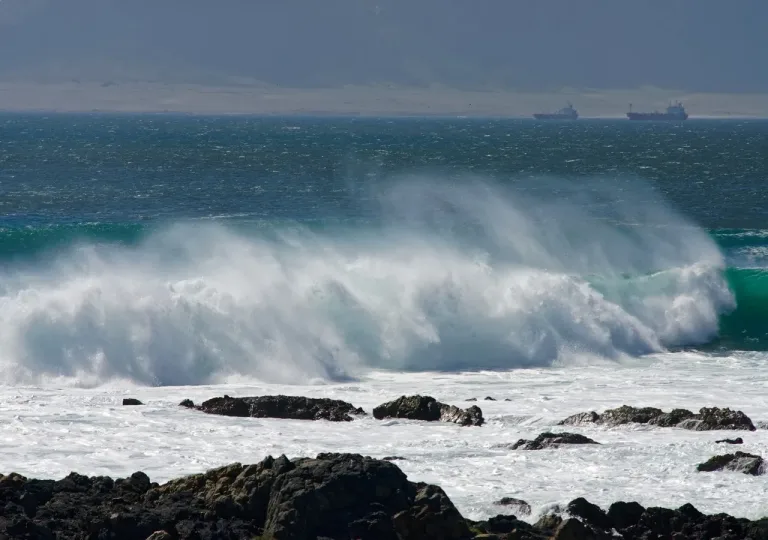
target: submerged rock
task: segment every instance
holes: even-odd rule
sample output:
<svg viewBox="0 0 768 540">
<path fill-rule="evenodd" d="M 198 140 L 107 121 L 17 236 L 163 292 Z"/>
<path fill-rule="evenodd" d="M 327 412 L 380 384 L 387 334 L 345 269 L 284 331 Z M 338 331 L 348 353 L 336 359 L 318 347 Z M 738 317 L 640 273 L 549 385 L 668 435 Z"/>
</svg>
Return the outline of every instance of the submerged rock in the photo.
<svg viewBox="0 0 768 540">
<path fill-rule="evenodd" d="M 510 497 L 504 497 L 494 503 L 496 505 L 508 507 L 517 514 L 524 515 L 531 515 L 531 507 L 529 503 L 524 500 Z"/>
<path fill-rule="evenodd" d="M 717 443 L 734 444 L 743 444 L 743 439 L 740 437 L 733 439 L 728 439 L 728 438 L 714 441 Z"/>
<path fill-rule="evenodd" d="M 375 419 L 400 418 L 414 420 L 451 422 L 464 426 L 481 426 L 484 422 L 481 409 L 475 405 L 464 410 L 457 407 L 441 403 L 429 396 L 414 395 L 416 396 L 403 396 L 395 400 L 380 405 L 373 410 L 373 415 Z"/>
<path fill-rule="evenodd" d="M 189 399 L 184 399 L 183 401 L 179 403 L 180 408 L 181 407 L 190 408 L 195 408 L 195 405 L 193 401 Z"/>
<path fill-rule="evenodd" d="M 122 405 L 125 406 L 136 406 L 143 405 L 143 404 L 140 400 L 133 398 L 124 398 L 122 401 Z"/>
<path fill-rule="evenodd" d="M 593 411 L 572 415 L 561 421 L 557 425 L 572 425 L 576 426 L 595 423 L 600 425 L 615 426 L 632 423 L 655 425 L 663 427 L 677 427 L 685 429 L 700 431 L 711 430 L 743 430 L 754 431 L 755 427 L 750 419 L 741 411 L 734 411 L 728 408 L 702 408 L 697 415 L 687 409 L 675 409 L 666 413 L 659 409 L 650 407 L 640 408 L 624 405 L 615 409 L 609 409 L 600 414 Z"/>
<path fill-rule="evenodd" d="M 583 435 L 572 433 L 555 433 L 547 432 L 539 435 L 533 440 L 519 439 L 510 449 L 537 450 L 552 448 L 557 448 L 563 445 L 598 444 L 597 442 Z"/>
<path fill-rule="evenodd" d="M 697 466 L 697 470 L 701 472 L 708 472 L 725 470 L 726 471 L 733 471 L 756 476 L 764 473 L 765 467 L 764 462 L 761 456 L 751 454 L 742 452 L 715 456 L 703 463 Z"/>
<path fill-rule="evenodd" d="M 366 413 L 360 408 L 355 408 L 352 404 L 343 401 L 324 398 L 310 398 L 298 396 L 288 396 L 282 395 L 238 398 L 226 396 L 209 399 L 202 403 L 197 409 L 209 414 L 240 417 L 271 418 L 307 420 L 352 421 L 354 415 L 363 415 Z"/>
</svg>

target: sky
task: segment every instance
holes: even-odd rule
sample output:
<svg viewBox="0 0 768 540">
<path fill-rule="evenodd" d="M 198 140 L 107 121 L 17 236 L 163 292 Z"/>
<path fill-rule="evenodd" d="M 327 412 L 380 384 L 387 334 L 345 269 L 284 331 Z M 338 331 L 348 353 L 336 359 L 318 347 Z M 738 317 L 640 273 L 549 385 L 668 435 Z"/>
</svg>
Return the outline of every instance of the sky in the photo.
<svg viewBox="0 0 768 540">
<path fill-rule="evenodd" d="M 558 90 L 564 88 L 630 89 L 646 86 L 700 92 L 768 92 L 768 71 L 764 57 L 768 51 L 768 0 L 445 0 L 0 0 L 0 80 L 61 81 L 135 80 L 174 83 L 261 83 L 296 88 L 338 87 L 348 85 L 443 86 L 460 89 Z"/>
</svg>

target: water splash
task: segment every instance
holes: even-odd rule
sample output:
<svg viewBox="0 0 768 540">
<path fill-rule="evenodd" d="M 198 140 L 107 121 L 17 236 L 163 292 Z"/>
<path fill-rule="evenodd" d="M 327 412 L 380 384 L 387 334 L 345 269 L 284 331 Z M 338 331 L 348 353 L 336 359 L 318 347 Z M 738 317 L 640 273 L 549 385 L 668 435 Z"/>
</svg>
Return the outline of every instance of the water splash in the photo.
<svg viewBox="0 0 768 540">
<path fill-rule="evenodd" d="M 271 230 L 237 231 L 216 223 L 176 224 L 132 246 L 86 243 L 58 255 L 52 264 L 8 266 L 3 272 L 0 299 L 1 380 L 7 383 L 39 383 L 54 377 L 82 385 L 121 380 L 148 385 L 184 385 L 214 383 L 235 375 L 273 382 L 297 383 L 358 377 L 371 367 L 398 370 L 504 369 L 592 360 L 609 361 L 663 350 L 667 347 L 708 342 L 717 332 L 719 314 L 733 308 L 733 298 L 722 276 L 723 257 L 709 236 L 674 213 L 649 189 L 639 184 L 573 183 L 542 178 L 539 190 L 523 192 L 474 177 L 454 184 L 440 178 L 413 177 L 397 180 L 378 194 L 378 220 L 368 228 L 313 232 L 298 225 Z"/>
</svg>

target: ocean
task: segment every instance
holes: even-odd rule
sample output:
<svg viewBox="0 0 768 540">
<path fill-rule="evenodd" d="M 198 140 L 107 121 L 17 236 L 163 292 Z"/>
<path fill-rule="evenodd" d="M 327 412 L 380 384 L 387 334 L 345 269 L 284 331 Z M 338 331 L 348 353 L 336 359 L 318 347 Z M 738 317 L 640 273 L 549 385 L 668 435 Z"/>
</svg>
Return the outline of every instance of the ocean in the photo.
<svg viewBox="0 0 768 540">
<path fill-rule="evenodd" d="M 492 501 L 507 495 L 527 499 L 538 512 L 582 495 L 599 504 L 632 499 L 647 505 L 675 506 L 692 501 L 700 510 L 755 518 L 768 514 L 767 481 L 738 474 L 696 474 L 694 465 L 717 453 L 716 434 L 661 428 L 573 428 L 604 443 L 599 447 L 523 453 L 498 447 L 543 432 L 570 414 L 625 404 L 663 408 L 725 406 L 741 409 L 756 421 L 768 420 L 768 189 L 768 121 L 694 120 L 679 124 L 587 120 L 570 123 L 454 118 L 409 119 L 212 117 L 173 115 L 54 114 L 0 114 L 0 452 L 6 472 L 58 477 L 70 472 L 122 475 L 141 469 L 158 481 L 233 461 L 256 462 L 266 454 L 311 455 L 323 451 L 357 451 L 376 456 L 400 455 L 409 478 L 441 484 L 467 518 L 499 514 Z M 182 398 L 204 399 L 225 393 L 236 395 L 283 393 L 342 398 L 367 409 L 403 394 L 423 393 L 460 406 L 469 397 L 478 397 L 489 424 L 479 429 L 364 419 L 346 425 L 209 417 L 177 408 Z M 765 449 L 766 430 L 744 434 L 744 451 Z M 122 396 L 138 397 L 148 404 L 142 408 L 120 408 Z"/>
</svg>

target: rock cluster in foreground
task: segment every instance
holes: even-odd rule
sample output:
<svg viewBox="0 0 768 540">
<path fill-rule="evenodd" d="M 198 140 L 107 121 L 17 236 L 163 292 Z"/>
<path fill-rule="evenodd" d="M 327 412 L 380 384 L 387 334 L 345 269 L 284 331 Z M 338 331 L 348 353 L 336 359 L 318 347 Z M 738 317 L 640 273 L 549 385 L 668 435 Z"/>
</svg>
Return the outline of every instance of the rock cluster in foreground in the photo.
<svg viewBox="0 0 768 540">
<path fill-rule="evenodd" d="M 373 415 L 376 419 L 397 418 L 416 420 L 452 422 L 464 426 L 481 426 L 484 422 L 481 409 L 475 405 L 465 409 L 441 403 L 429 396 L 414 395 L 416 396 L 402 396 L 397 399 L 374 408 Z"/>
<path fill-rule="evenodd" d="M 614 503 L 607 512 L 581 498 L 571 502 L 561 515 L 546 515 L 533 526 L 510 515 L 500 515 L 486 521 L 474 522 L 463 518 L 442 489 L 434 485 L 410 482 L 396 464 L 354 454 L 321 454 L 313 459 L 268 458 L 255 465 L 234 464 L 157 485 L 140 471 L 125 479 L 112 480 L 106 477 L 87 477 L 73 473 L 61 480 L 31 480 L 15 474 L 0 477 L 0 538 L 19 539 L 83 538 L 125 540 L 302 539 L 346 540 L 499 539 L 515 540 L 628 538 L 633 539 L 681 538 L 768 539 L 768 519 L 751 521 L 720 514 L 706 517 L 689 504 L 678 509 L 644 508 L 636 503 Z M 525 501 L 509 500 L 524 507 Z"/>
<path fill-rule="evenodd" d="M 571 425 L 598 424 L 610 426 L 614 426 L 632 423 L 655 425 L 662 427 L 675 427 L 698 431 L 721 430 L 735 430 L 756 431 L 753 421 L 741 411 L 734 411 L 728 408 L 710 407 L 701 408 L 698 414 L 685 409 L 675 409 L 669 412 L 665 412 L 658 408 L 648 407 L 641 408 L 624 405 L 615 409 L 609 409 L 601 414 L 592 411 L 573 415 L 561 421 L 558 425 Z"/>
</svg>

